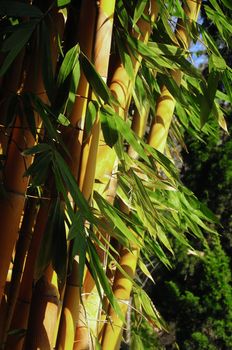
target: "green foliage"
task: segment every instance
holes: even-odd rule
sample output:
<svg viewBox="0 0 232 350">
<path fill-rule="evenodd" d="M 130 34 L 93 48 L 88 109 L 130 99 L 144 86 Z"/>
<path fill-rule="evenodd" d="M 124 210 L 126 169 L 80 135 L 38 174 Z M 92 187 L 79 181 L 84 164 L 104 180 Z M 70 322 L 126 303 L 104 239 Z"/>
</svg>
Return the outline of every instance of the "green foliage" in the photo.
<svg viewBox="0 0 232 350">
<path fill-rule="evenodd" d="M 0 13 L 2 17 L 1 32 L 2 41 L 0 51 L 3 61 L 0 71 L 0 76 L 4 76 L 11 68 L 19 54 L 30 51 L 37 54 L 41 49 L 42 75 L 48 101 L 44 102 L 38 92 L 10 93 L 5 120 L 1 121 L 5 129 L 14 124 L 17 114 L 22 120 L 25 114 L 29 129 L 38 144 L 28 149 L 20 149 L 24 158 L 34 156 L 33 161 L 23 175 L 29 177 L 29 187 L 37 189 L 41 196 L 49 194 L 51 198 L 47 224 L 42 241 L 36 268 L 36 277 L 40 278 L 51 262 L 61 284 L 65 283 L 68 271 L 67 254 L 67 239 L 71 241 L 71 259 L 78 253 L 80 266 L 79 281 L 83 285 L 85 264 L 92 274 L 100 296 L 104 293 L 119 314 L 119 308 L 96 248 L 102 249 L 113 261 L 122 273 L 122 268 L 101 241 L 105 239 L 101 231 L 107 230 L 110 236 L 129 249 L 135 244 L 142 248 L 141 257 L 155 256 L 160 262 L 169 267 L 173 264 L 173 236 L 180 242 L 184 255 L 190 247 L 189 237 L 193 235 L 200 241 L 204 241 L 203 230 L 214 235 L 214 230 L 210 225 L 215 220 L 212 215 L 180 181 L 178 171 L 172 161 L 151 147 L 131 129 L 131 119 L 130 110 L 143 108 L 144 100 L 154 113 L 156 103 L 153 98 L 159 95 L 161 87 L 165 84 L 177 101 L 176 116 L 181 126 L 196 134 L 202 129 L 207 133 L 213 132 L 210 124 L 213 118 L 220 123 L 223 111 L 215 98 L 218 94 L 226 101 L 231 100 L 232 71 L 219 52 L 214 42 L 200 25 L 186 26 L 190 36 L 195 40 L 201 35 L 210 56 L 210 73 L 208 79 L 189 61 L 188 52 L 178 46 L 170 21 L 187 20 L 178 2 L 160 1 L 160 13 L 150 41 L 147 45 L 133 35 L 138 31 L 137 23 L 140 18 L 146 19 L 144 12 L 147 1 L 116 1 L 115 30 L 112 47 L 117 51 L 131 79 L 133 95 L 131 106 L 125 113 L 125 120 L 114 110 L 119 107 L 119 103 L 90 60 L 76 43 L 71 48 L 67 43 L 58 55 L 56 71 L 52 69 L 50 41 L 52 11 L 57 7 L 71 6 L 74 1 L 58 0 L 43 12 L 36 6 L 16 1 L 0 1 Z M 70 116 L 82 71 L 92 90 L 88 98 L 94 95 L 98 103 L 89 100 L 84 133 L 89 136 L 99 112 L 101 126 L 106 144 L 114 148 L 119 161 L 116 205 L 109 204 L 99 193 L 95 192 L 89 203 L 84 197 L 68 164 L 70 156 L 63 137 L 65 128 L 72 128 L 76 133 L 77 125 L 71 125 Z M 206 248 L 201 265 L 195 261 L 192 273 L 195 274 L 195 268 L 202 269 L 206 275 L 207 287 L 211 284 L 213 300 L 216 306 L 211 319 L 205 321 L 204 327 L 214 331 L 220 344 L 229 344 L 230 338 L 221 317 L 222 310 L 219 304 L 227 308 L 227 324 L 231 325 L 229 285 L 231 278 L 228 274 L 226 261 L 219 245 L 210 251 Z M 206 318 L 213 303 L 205 297 L 205 305 L 201 304 L 200 296 L 205 294 L 206 285 L 202 282 L 192 291 L 182 291 L 179 285 L 169 284 L 178 303 L 189 312 L 189 324 L 193 323 L 192 318 L 194 313 Z M 211 6 L 205 5 L 205 10 L 224 40 L 231 39 L 231 22 L 214 0 L 210 0 Z M 156 310 L 147 295 L 141 289 L 140 285 L 135 283 L 136 306 L 152 324 L 162 325 Z M 206 337 L 213 346 L 215 339 L 196 325 L 189 331 L 193 342 L 206 346 Z M 183 77 L 183 85 L 179 88 L 169 71 L 174 69 L 180 70 Z M 143 60 L 137 78 L 132 74 L 133 61 L 138 58 Z M 138 159 L 130 158 L 126 152 L 129 145 L 138 153 Z M 43 132 L 38 132 L 35 121 L 35 114 L 40 116 Z M 130 212 L 126 215 L 117 204 L 120 200 L 126 204 Z M 221 257 L 221 270 L 217 265 L 215 254 Z M 232 175 L 228 170 L 226 179 L 230 182 Z M 34 73 L 37 77 L 38 69 L 36 61 Z M 144 338 L 144 349 L 150 349 Z M 60 35 L 52 33 L 57 41 Z M 143 326 L 148 335 L 152 332 Z M 220 84 L 224 84 L 225 89 L 220 89 Z M 109 241 L 107 247 L 113 248 Z M 182 308 L 179 315 L 183 317 Z M 222 285 L 218 285 L 220 277 Z M 27 21 L 22 20 L 27 15 Z"/>
<path fill-rule="evenodd" d="M 230 331 L 232 323 L 232 281 L 228 258 L 225 254 L 220 244 L 218 236 L 214 238 L 210 246 L 203 248 L 199 257 L 187 255 L 188 251 L 180 248 L 179 244 L 176 244 L 175 251 L 178 252 L 178 259 L 175 264 L 175 269 L 166 276 L 166 282 L 160 282 L 153 292 L 156 297 L 158 307 L 166 321 L 175 323 L 176 341 L 181 349 L 193 349 L 197 350 L 206 349 L 230 349 L 232 345 L 232 336 Z M 170 310 L 167 305 L 173 305 Z M 163 295 L 162 299 L 159 298 Z"/>
</svg>

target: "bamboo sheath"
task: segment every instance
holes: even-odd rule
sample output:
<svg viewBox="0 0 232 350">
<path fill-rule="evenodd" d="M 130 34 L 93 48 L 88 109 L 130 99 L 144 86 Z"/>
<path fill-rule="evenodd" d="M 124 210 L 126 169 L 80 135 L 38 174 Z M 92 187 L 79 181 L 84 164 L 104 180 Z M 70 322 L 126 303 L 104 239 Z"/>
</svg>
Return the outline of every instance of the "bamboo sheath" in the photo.
<svg viewBox="0 0 232 350">
<path fill-rule="evenodd" d="M 156 112 L 155 116 L 153 120 L 148 139 L 148 143 L 153 147 L 163 153 L 165 148 L 167 138 L 169 129 L 174 111 L 176 102 L 174 98 L 168 90 L 166 86 L 161 87 L 161 94 L 157 101 Z M 191 25 L 191 22 L 196 21 L 200 10 L 201 4 L 201 0 L 186 0 L 183 7 L 186 17 L 188 22 L 184 24 L 182 20 L 178 22 L 176 29 L 176 36 L 181 46 L 187 50 L 189 46 L 191 39 L 189 35 L 188 26 Z M 173 78 L 179 87 L 181 85 L 182 75 L 181 71 L 176 70 L 171 72 Z"/>
</svg>

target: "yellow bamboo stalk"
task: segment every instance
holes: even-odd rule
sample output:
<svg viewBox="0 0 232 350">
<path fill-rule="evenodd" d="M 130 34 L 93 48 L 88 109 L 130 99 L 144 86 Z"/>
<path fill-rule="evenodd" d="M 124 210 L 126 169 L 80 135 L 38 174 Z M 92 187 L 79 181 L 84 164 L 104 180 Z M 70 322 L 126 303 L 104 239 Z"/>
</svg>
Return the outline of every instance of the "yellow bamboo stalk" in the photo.
<svg viewBox="0 0 232 350">
<path fill-rule="evenodd" d="M 169 129 L 174 111 L 176 102 L 174 98 L 169 91 L 165 85 L 161 89 L 161 94 L 158 99 L 156 109 L 156 113 L 152 123 L 148 139 L 148 143 L 153 147 L 163 153 L 165 148 L 167 138 Z M 192 22 L 197 20 L 198 14 L 200 10 L 201 0 L 186 0 L 183 7 L 190 27 Z M 180 45 L 187 49 L 188 49 L 191 39 L 188 33 L 188 27 L 182 20 L 177 23 L 176 34 L 177 38 L 179 41 Z M 179 87 L 181 85 L 182 73 L 179 69 L 171 72 L 173 78 Z"/>
<path fill-rule="evenodd" d="M 15 308 L 13 318 L 11 324 L 10 330 L 17 329 L 27 329 L 30 310 L 33 287 L 34 272 L 36 260 L 38 252 L 38 248 L 42 239 L 42 234 L 45 229 L 47 221 L 47 214 L 49 210 L 50 201 L 46 201 L 42 203 L 38 214 L 36 223 L 31 243 L 29 249 L 21 282 L 19 294 Z M 7 343 L 7 350 L 19 350 L 23 349 L 25 337 L 21 337 L 20 340 L 17 336 L 13 335 L 8 338 Z"/>
<path fill-rule="evenodd" d="M 54 333 L 56 329 L 56 322 L 58 314 L 58 308 L 59 304 L 60 296 L 57 289 L 57 281 L 52 281 L 53 273 L 53 269 L 49 266 L 44 277 L 40 279 L 33 294 L 33 298 L 31 304 L 29 322 L 28 320 L 29 327 L 27 333 L 26 341 L 25 345 L 25 349 L 35 350 L 40 349 L 47 350 L 51 350 L 53 347 L 53 341 Z"/>
<path fill-rule="evenodd" d="M 99 337 L 102 345 L 102 349 L 116 350 L 119 349 L 122 338 L 123 327 L 124 321 L 119 318 L 111 306 L 110 305 L 109 310 L 110 323 L 106 323 L 100 330 Z M 119 300 L 122 313 L 125 317 L 127 312 L 132 286 L 131 281 L 125 277 L 122 273 L 117 270 L 114 280 L 113 287 L 115 297 Z M 127 248 L 122 248 L 119 261 L 120 265 L 133 281 L 139 254 L 139 248 L 134 246 L 131 252 Z M 149 108 L 144 108 L 141 114 L 137 110 L 132 126 L 133 129 L 141 138 L 145 130 L 146 119 L 149 111 Z M 147 43 L 151 32 L 151 25 L 141 19 L 139 24 L 142 34 L 140 39 Z M 151 22 L 155 21 L 158 13 L 158 6 L 156 1 L 151 1 Z M 134 61 L 135 71 L 136 75 L 142 58 L 140 56 L 137 62 Z M 135 158 L 137 155 L 131 147 L 129 147 L 128 151 L 131 157 Z M 125 212 L 129 212 L 129 208 L 122 208 Z M 130 81 L 129 93 L 130 95 L 131 83 Z M 125 91 L 123 95 L 125 96 Z"/>
<path fill-rule="evenodd" d="M 111 307 L 109 314 L 111 318 L 112 325 L 108 323 L 105 326 L 103 330 L 102 347 L 103 350 L 115 350 L 119 349 L 121 340 L 122 333 L 123 321 L 116 316 Z M 114 287 L 116 290 L 115 294 L 119 299 L 121 301 L 125 301 L 123 305 L 124 316 L 125 315 L 128 305 L 132 286 L 129 280 L 123 280 L 124 276 L 117 276 L 116 274 L 114 282 Z M 121 257 L 120 264 L 124 269 L 130 276 L 132 278 L 134 277 L 133 273 L 135 273 L 136 266 L 139 253 L 139 248 L 134 247 L 135 251 L 132 253 L 128 251 L 123 251 Z M 162 151 L 163 144 L 165 145 L 166 140 L 163 135 L 158 141 L 160 142 L 155 147 Z M 179 32 L 180 37 L 184 40 L 185 32 L 183 28 Z M 200 8 L 193 6 L 194 10 L 192 11 L 196 14 Z M 177 84 L 178 83 L 179 75 L 178 73 L 174 72 L 174 76 L 176 77 Z M 188 6 L 188 11 L 192 8 Z M 184 35 L 181 35 L 182 31 Z M 191 0 L 191 5 L 193 5 L 192 2 Z M 161 142 L 162 148 L 160 145 Z"/>
<path fill-rule="evenodd" d="M 38 250 L 38 245 L 34 247 L 32 243 L 34 249 L 32 252 L 32 258 L 33 264 L 30 266 L 26 265 L 25 273 L 29 267 L 30 274 L 23 276 L 22 287 L 24 287 L 23 282 L 30 282 L 27 286 L 27 290 L 21 288 L 19 298 L 19 302 L 16 306 L 16 309 L 22 307 L 24 312 L 20 314 L 20 320 L 18 317 L 17 313 L 18 312 L 14 313 L 14 317 L 12 321 L 12 325 L 19 324 L 24 324 L 27 329 L 27 324 L 29 312 L 32 291 L 31 291 L 30 287 L 32 287 L 34 263 L 33 257 L 37 256 Z M 52 12 L 53 19 L 56 24 L 56 29 L 54 26 L 51 34 L 51 38 L 52 60 L 53 67 L 55 67 L 57 60 L 58 53 L 57 36 L 57 30 L 59 31 L 59 35 L 63 36 L 62 35 L 64 28 L 64 19 L 63 14 L 58 11 L 58 9 L 54 9 L 53 14 Z M 28 79 L 29 83 L 25 85 L 26 91 L 33 91 L 39 94 L 41 99 L 45 102 L 49 102 L 46 93 L 44 92 L 44 88 L 41 70 L 41 65 L 40 58 L 38 58 L 39 75 L 39 79 L 33 75 L 34 71 L 34 67 L 35 61 L 30 60 L 30 65 L 32 72 Z M 18 182 L 16 183 L 16 187 L 22 190 L 26 191 L 28 183 L 28 179 L 23 178 L 23 174 L 25 170 L 24 160 L 20 157 L 19 159 L 20 171 Z M 28 129 L 20 136 L 19 140 L 20 142 L 24 141 L 25 136 L 28 143 L 26 147 L 30 147 L 35 143 Z M 23 345 L 24 339 L 18 342 L 16 338 L 16 343 L 14 346 L 15 349 L 21 349 Z M 41 234 L 38 234 L 34 242 L 41 240 Z M 43 218 L 47 218 L 47 210 L 42 218 L 42 222 L 44 222 Z M 37 125 L 39 125 L 39 117 L 37 117 Z M 29 163 L 28 167 L 32 159 L 28 159 L 30 160 L 25 160 Z M 25 145 L 21 145 L 21 149 L 25 148 Z M 33 88 L 31 86 L 32 82 L 35 87 Z M 25 299 L 24 298 L 26 294 L 26 303 L 24 303 Z M 23 296 L 20 295 L 23 290 Z M 22 178 L 24 182 L 22 186 L 22 184 Z M 13 342 L 9 339 L 9 343 Z M 23 201 L 21 205 L 25 204 Z M 28 133 L 25 135 L 26 131 Z"/>
<path fill-rule="evenodd" d="M 102 350 L 119 350 L 122 338 L 123 327 L 124 321 L 119 318 L 111 306 L 109 312 L 110 323 L 106 323 L 103 329 L 102 344 Z M 127 278 L 118 270 L 116 270 L 115 281 L 113 287 L 114 296 L 115 296 L 119 303 L 122 314 L 125 316 L 128 308 L 132 286 L 132 282 Z M 126 248 L 122 248 L 121 253 L 120 265 L 123 269 L 129 276 L 133 281 L 135 273 L 137 264 L 139 250 L 137 247 L 134 247 L 131 252 Z"/>
<path fill-rule="evenodd" d="M 114 12 L 115 4 L 115 0 L 101 0 L 98 4 L 98 12 L 95 41 L 94 50 L 94 63 L 96 69 L 104 81 L 107 81 L 110 54 Z M 100 123 L 98 115 L 90 134 L 83 146 L 81 167 L 80 169 L 79 186 L 85 198 L 89 199 L 92 193 L 95 176 L 97 156 L 100 133 Z M 79 324 L 77 328 L 77 338 L 75 342 L 75 349 L 82 349 L 89 346 L 89 332 L 88 325 L 86 328 L 86 320 L 85 317 L 79 320 Z M 92 300 L 90 300 L 93 295 L 94 294 L 90 293 L 90 298 L 85 298 L 85 302 L 84 302 L 87 314 L 91 313 L 91 317 L 96 319 L 95 315 L 98 311 L 93 312 Z M 84 284 L 83 290 L 85 294 L 88 290 L 90 286 L 91 277 L 88 281 L 88 272 L 87 275 L 87 279 Z M 91 327 L 94 333 L 96 333 L 96 321 L 93 322 Z M 88 308 L 89 301 L 92 307 Z M 95 99 L 94 93 L 91 99 Z M 99 304 L 97 301 L 97 310 Z"/>
<path fill-rule="evenodd" d="M 135 114 L 133 117 L 132 123 L 131 127 L 134 132 L 141 138 L 144 136 L 147 123 L 147 121 L 150 109 L 149 104 L 149 103 L 145 101 L 143 105 L 141 107 L 139 111 L 138 111 L 136 107 Z M 128 154 L 131 158 L 135 159 L 138 155 L 131 145 L 129 145 L 128 150 Z"/>
<path fill-rule="evenodd" d="M 85 76 L 81 70 L 80 80 L 77 89 L 75 101 L 72 109 L 70 121 L 71 125 L 76 127 L 76 129 L 71 128 L 67 128 L 65 132 L 63 137 L 71 156 L 67 161 L 71 171 L 77 180 L 79 171 L 84 128 L 86 110 L 88 101 L 89 91 L 89 84 Z M 79 43 L 81 51 L 91 60 L 92 56 L 93 44 L 95 31 L 96 13 L 96 9 L 93 4 L 92 0 L 87 0 L 83 2 L 81 9 L 77 33 L 77 40 Z M 86 18 L 88 18 L 88 26 L 86 26 Z"/>
<path fill-rule="evenodd" d="M 107 81 L 109 61 L 111 44 L 111 40 L 113 27 L 113 20 L 115 4 L 115 0 L 100 0 L 98 6 L 98 15 L 96 31 L 96 35 L 94 49 L 94 61 L 95 67 L 97 71 L 105 82 Z M 93 185 L 95 177 L 96 163 L 99 140 L 100 130 L 99 118 L 98 117 L 93 127 L 90 135 L 84 143 L 82 153 L 82 161 L 80 171 L 79 182 L 79 186 L 82 192 L 86 199 L 89 199 L 92 193 Z M 92 99 L 96 99 L 93 93 L 92 95 Z"/>
<path fill-rule="evenodd" d="M 70 275 L 67 279 L 63 304 L 63 306 L 57 340 L 57 349 L 72 349 L 74 343 L 79 313 L 80 303 L 80 289 L 78 275 L 78 257 L 75 257 L 72 266 L 72 270 Z M 78 126 L 79 131 L 69 132 L 64 135 L 64 139 L 68 141 L 67 146 L 71 155 L 71 160 L 67 160 L 71 171 L 77 180 L 78 176 L 81 156 L 81 149 L 83 138 L 83 133 L 86 110 L 89 92 L 89 85 L 82 71 L 77 91 L 77 94 L 71 116 L 71 124 Z M 91 0 L 86 0 L 82 5 L 79 24 L 78 37 L 81 49 L 90 60 L 91 60 L 95 29 L 96 15 L 96 8 Z M 86 18 L 89 18 L 89 24 L 86 28 Z M 84 27 L 86 31 L 82 31 Z"/>
<path fill-rule="evenodd" d="M 5 344 L 6 342 L 7 336 L 13 316 L 20 288 L 20 285 L 25 263 L 26 257 L 27 252 L 29 248 L 33 232 L 35 219 L 37 212 L 37 200 L 31 198 L 27 204 L 24 215 L 22 225 L 18 242 L 17 241 L 16 253 L 13 266 L 13 272 L 10 285 L 8 294 L 7 303 L 6 313 L 4 319 L 4 326 L 2 339 L 2 343 Z"/>
</svg>

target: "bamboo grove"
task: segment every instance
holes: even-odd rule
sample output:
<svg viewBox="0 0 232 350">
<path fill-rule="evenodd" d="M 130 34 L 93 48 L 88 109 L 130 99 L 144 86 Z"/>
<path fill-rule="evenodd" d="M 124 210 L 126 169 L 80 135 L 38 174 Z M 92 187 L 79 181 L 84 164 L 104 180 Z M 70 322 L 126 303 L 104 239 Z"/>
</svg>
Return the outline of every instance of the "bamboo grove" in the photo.
<svg viewBox="0 0 232 350">
<path fill-rule="evenodd" d="M 172 253 L 171 236 L 190 247 L 187 236 L 192 235 L 199 240 L 204 240 L 203 230 L 213 234 L 208 224 L 214 220 L 213 216 L 181 182 L 175 163 L 178 157 L 177 145 L 184 147 L 184 131 L 197 136 L 213 132 L 211 122 L 216 120 L 226 132 L 226 105 L 232 101 L 232 72 L 218 50 L 217 45 L 198 19 L 201 6 L 226 45 L 231 45 L 232 21 L 226 14 L 231 10 L 230 2 L 213 0 L 203 3 L 199 0 L 152 0 L 6 1 L 0 0 L 1 31 L 0 68 L 1 107 L 0 122 L 1 162 L 0 223 L 0 349 L 30 350 L 37 349 L 81 350 L 88 349 L 118 350 L 125 334 L 128 309 L 134 309 L 138 326 L 142 316 L 156 329 L 166 326 L 142 286 L 141 273 L 153 280 L 149 271 L 153 258 L 171 268 L 169 257 Z M 208 64 L 207 78 L 194 66 L 190 45 L 199 41 L 203 45 Z M 136 347 L 143 349 L 139 339 Z"/>
</svg>

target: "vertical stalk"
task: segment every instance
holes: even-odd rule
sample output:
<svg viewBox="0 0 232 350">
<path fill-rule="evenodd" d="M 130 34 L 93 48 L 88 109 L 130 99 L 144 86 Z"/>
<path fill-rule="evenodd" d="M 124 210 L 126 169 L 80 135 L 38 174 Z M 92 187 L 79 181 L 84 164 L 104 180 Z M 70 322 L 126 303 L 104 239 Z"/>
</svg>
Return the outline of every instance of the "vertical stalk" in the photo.
<svg viewBox="0 0 232 350">
<path fill-rule="evenodd" d="M 20 290 L 18 302 L 16 308 L 12 322 L 12 326 L 24 324 L 24 328 L 27 328 L 28 317 L 29 313 L 32 291 L 33 277 L 34 273 L 35 259 L 37 255 L 38 251 L 39 244 L 41 240 L 41 236 L 44 231 L 45 226 L 47 217 L 47 211 L 43 212 L 44 211 L 40 208 L 39 214 L 37 218 L 37 222 L 35 228 L 35 239 L 33 239 L 27 259 L 23 277 Z M 51 45 L 51 51 L 52 53 L 51 60 L 54 70 L 56 65 L 58 56 L 57 35 L 63 33 L 64 27 L 64 19 L 63 15 L 59 12 L 58 8 L 54 8 L 52 13 L 53 23 L 56 23 L 56 27 L 53 25 L 51 33 L 49 33 Z M 34 77 L 35 81 L 34 85 L 36 88 L 34 93 L 39 93 L 40 97 L 42 101 L 48 103 L 48 99 L 46 93 L 44 91 L 44 87 L 41 69 L 41 58 L 39 55 L 38 62 L 38 69 L 39 79 L 37 79 L 37 76 L 33 75 L 34 71 L 34 61 L 30 60 L 30 64 L 32 71 L 32 76 L 29 76 L 30 82 Z M 19 339 L 9 339 L 8 345 L 15 341 L 14 349 L 21 349 L 24 343 L 24 339 L 17 341 Z M 26 91 L 33 91 L 30 84 L 26 85 Z M 20 318 L 16 311 L 18 308 L 23 310 L 20 314 Z M 25 192 L 28 183 L 28 179 L 24 179 L 25 183 Z M 21 169 L 21 176 L 19 176 L 19 181 L 21 181 L 21 178 L 25 169 L 23 167 L 23 173 Z M 43 231 L 38 231 L 38 228 L 41 228 L 40 223 L 42 223 Z M 33 264 L 27 265 L 31 258 Z M 29 147 L 33 146 L 32 142 L 26 146 Z M 39 125 L 39 117 L 37 117 L 37 125 Z M 33 138 L 27 130 L 29 137 Z M 42 220 L 38 223 L 38 217 Z M 25 136 L 25 132 L 23 136 L 23 140 Z M 29 158 L 29 162 L 33 161 Z M 43 214 L 41 218 L 42 212 Z"/>
<path fill-rule="evenodd" d="M 80 302 L 80 290 L 78 274 L 78 257 L 75 257 L 72 266 L 71 272 L 67 279 L 60 323 L 57 340 L 57 349 L 72 349 L 75 340 L 76 328 L 79 316 Z M 89 92 L 89 85 L 82 71 L 81 74 L 80 81 L 77 90 L 77 94 L 73 109 L 71 116 L 71 123 L 80 127 L 79 131 L 72 134 L 68 133 L 64 135 L 64 139 L 69 140 L 67 144 L 71 157 L 71 161 L 68 162 L 71 170 L 76 179 L 78 178 L 81 156 L 81 149 L 83 138 L 83 134 L 84 124 Z M 83 2 L 81 10 L 78 34 L 78 37 L 81 49 L 91 61 L 94 36 L 95 32 L 96 10 L 92 0 L 88 0 Z M 89 18 L 89 24 L 86 29 L 86 18 Z"/>
<path fill-rule="evenodd" d="M 3 345 L 5 344 L 9 330 L 16 304 L 20 288 L 20 285 L 24 268 L 27 253 L 30 245 L 34 227 L 34 222 L 36 217 L 37 211 L 37 200 L 31 199 L 27 201 L 24 215 L 19 237 L 16 248 L 16 252 L 13 265 L 13 269 L 11 281 L 9 288 L 7 303 L 7 310 L 6 314 L 4 318 L 4 332 L 2 338 Z"/>
<path fill-rule="evenodd" d="M 163 153 L 165 148 L 167 138 L 169 129 L 174 111 L 176 102 L 174 98 L 169 91 L 165 85 L 161 89 L 161 94 L 158 99 L 156 109 L 156 113 L 152 123 L 148 139 L 148 143 L 156 149 Z M 196 21 L 199 13 L 201 4 L 201 0 L 186 0 L 183 7 L 185 14 L 187 18 L 188 22 L 184 23 L 182 20 L 178 21 L 176 29 L 176 36 L 179 41 L 180 45 L 187 49 L 188 49 L 191 39 L 189 35 L 188 26 L 194 21 Z M 179 87 L 181 85 L 182 73 L 179 69 L 171 72 L 173 78 Z"/>
<path fill-rule="evenodd" d="M 110 320 L 103 327 L 101 331 L 101 344 L 103 350 L 115 350 L 119 349 L 121 344 L 124 320 L 120 319 L 112 307 L 110 305 L 108 313 Z M 117 269 L 114 279 L 113 286 L 114 295 L 119 302 L 122 314 L 123 314 L 125 318 L 130 300 L 130 296 L 132 288 L 132 282 L 127 278 Z M 133 280 L 135 274 L 139 252 L 139 247 L 133 246 L 131 251 L 124 247 L 121 248 L 119 263 L 122 268 L 129 276 Z M 156 19 L 158 12 L 158 6 L 156 1 L 152 1 L 151 4 L 151 13 L 150 11 L 151 21 L 149 24 L 141 19 L 138 24 L 142 35 L 138 35 L 138 39 L 142 40 L 146 43 L 148 40 L 152 29 L 151 24 Z M 145 130 L 146 119 L 149 111 L 146 107 L 143 110 L 143 115 L 137 112 L 132 125 L 133 130 L 140 136 L 142 136 Z M 137 61 L 133 60 L 135 75 L 136 76 L 138 70 L 142 59 L 140 56 Z M 137 154 L 130 146 L 128 152 L 132 158 L 136 158 Z M 127 213 L 129 213 L 129 208 L 122 206 L 122 210 Z M 131 81 L 128 90 L 129 98 L 130 100 L 131 88 Z M 126 90 L 122 92 L 122 97 L 126 95 Z M 146 10 L 148 13 L 148 8 Z"/>
<path fill-rule="evenodd" d="M 19 329 L 27 329 L 31 303 L 33 288 L 34 272 L 36 260 L 38 252 L 38 248 L 42 239 L 42 234 L 45 229 L 47 221 L 47 214 L 49 210 L 50 201 L 46 201 L 41 203 L 36 222 L 32 239 L 29 249 L 21 282 L 20 289 L 11 324 L 10 330 Z M 13 335 L 8 337 L 7 344 L 7 350 L 21 350 L 23 347 L 25 338 L 23 337 L 19 338 Z"/>
<path fill-rule="evenodd" d="M 110 54 L 114 12 L 115 6 L 115 0 L 101 0 L 98 4 L 98 11 L 95 42 L 94 49 L 94 63 L 97 71 L 105 82 L 107 81 Z M 90 134 L 83 146 L 81 167 L 80 170 L 79 185 L 85 198 L 89 200 L 92 193 L 96 171 L 97 155 L 99 147 L 100 129 L 99 115 L 97 117 Z M 89 297 L 84 298 L 84 303 L 87 315 L 87 319 L 91 311 L 91 318 L 96 319 L 99 305 L 99 298 L 97 295 L 97 300 L 93 301 L 92 296 L 95 300 L 95 293 L 92 288 L 93 282 L 91 277 L 88 281 L 89 274 L 87 273 L 86 279 L 84 283 L 83 292 L 88 293 Z M 86 327 L 86 318 L 84 317 L 79 320 L 79 324 L 77 328 L 77 340 L 75 343 L 75 349 L 80 349 L 89 348 L 89 326 Z M 96 321 L 92 321 L 91 328 L 95 336 L 97 327 Z M 95 99 L 94 93 L 91 99 Z"/>
<path fill-rule="evenodd" d="M 109 312 L 110 323 L 106 323 L 106 324 L 103 330 L 102 343 L 102 350 L 119 350 L 122 338 L 123 327 L 125 320 L 120 319 L 113 309 L 114 308 L 110 307 Z M 115 280 L 114 282 L 113 289 L 114 295 L 117 299 L 120 305 L 121 311 L 125 318 L 127 311 L 130 300 L 130 296 L 132 287 L 132 282 L 127 278 L 118 270 L 116 270 Z M 139 248 L 135 247 L 130 251 L 126 248 L 122 248 L 120 253 L 121 257 L 119 263 L 119 264 L 132 280 L 134 279 L 137 263 L 139 252 Z"/>
</svg>

